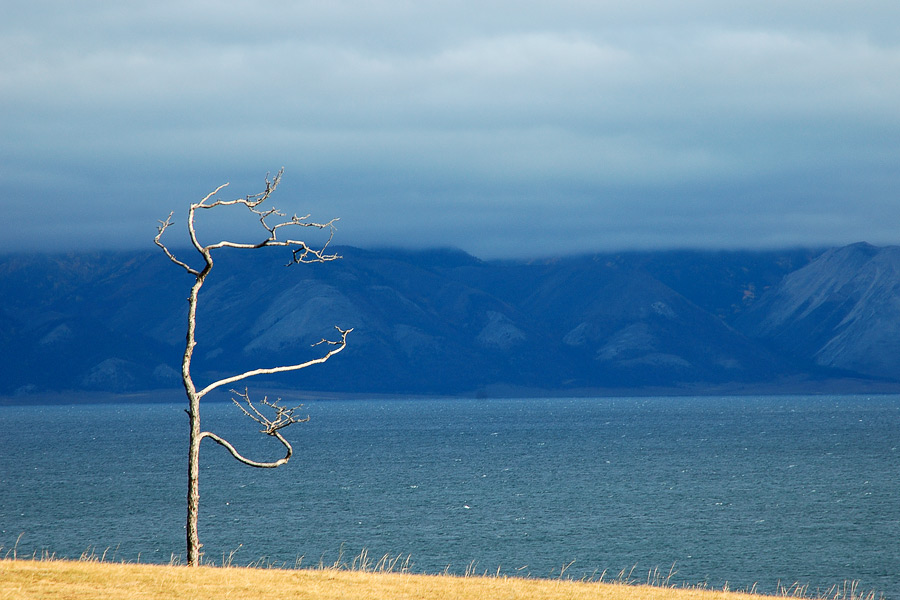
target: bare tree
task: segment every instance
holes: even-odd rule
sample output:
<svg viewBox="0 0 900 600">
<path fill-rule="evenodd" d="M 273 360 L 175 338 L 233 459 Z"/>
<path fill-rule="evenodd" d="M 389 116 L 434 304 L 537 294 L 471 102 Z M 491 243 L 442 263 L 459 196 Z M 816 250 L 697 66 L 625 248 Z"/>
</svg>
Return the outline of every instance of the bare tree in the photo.
<svg viewBox="0 0 900 600">
<path fill-rule="evenodd" d="M 299 407 L 287 408 L 264 397 L 259 403 L 263 409 L 253 403 L 246 388 L 241 394 L 232 390 L 234 403 L 249 417 L 262 426 L 261 432 L 277 439 L 286 449 L 285 457 L 273 462 L 257 462 L 244 457 L 225 439 L 211 432 L 200 430 L 200 400 L 212 390 L 258 375 L 294 371 L 325 362 L 346 347 L 347 335 L 353 330 L 336 327 L 337 335 L 335 340 L 322 339 L 317 345 L 323 345 L 328 349 L 317 358 L 301 363 L 254 369 L 215 381 L 198 390 L 192 378 L 191 364 L 196 341 L 196 319 L 199 292 L 214 265 L 212 252 L 223 248 L 244 249 L 256 249 L 269 246 L 285 246 L 291 248 L 291 264 L 326 262 L 338 259 L 339 255 L 326 253 L 333 236 L 337 218 L 323 223 L 309 222 L 309 215 L 302 217 L 295 215 L 289 218 L 274 208 L 259 208 L 275 190 L 281 180 L 283 169 L 270 181 L 267 174 L 265 192 L 233 200 L 216 199 L 218 193 L 229 184 L 218 187 L 199 202 L 190 205 L 187 223 L 191 244 L 202 258 L 203 267 L 195 268 L 177 258 L 161 240 L 162 235 L 172 224 L 172 213 L 159 224 L 155 242 L 165 253 L 170 260 L 195 278 L 189 298 L 186 344 L 182 362 L 182 380 L 188 398 L 190 431 L 187 508 L 187 561 L 190 566 L 198 566 L 201 556 L 198 529 L 199 494 L 199 449 L 201 441 L 207 437 L 224 447 L 240 462 L 257 468 L 274 468 L 286 463 L 293 454 L 292 446 L 279 431 L 292 424 L 309 420 L 293 414 Z M 225 206 L 243 206 L 258 220 L 265 231 L 264 237 L 260 242 L 244 243 L 225 241 L 204 245 L 199 241 L 195 227 L 196 212 Z M 313 248 L 302 241 L 288 238 L 280 240 L 279 235 L 296 227 L 308 227 L 329 231 L 329 236 L 320 249 Z"/>
</svg>

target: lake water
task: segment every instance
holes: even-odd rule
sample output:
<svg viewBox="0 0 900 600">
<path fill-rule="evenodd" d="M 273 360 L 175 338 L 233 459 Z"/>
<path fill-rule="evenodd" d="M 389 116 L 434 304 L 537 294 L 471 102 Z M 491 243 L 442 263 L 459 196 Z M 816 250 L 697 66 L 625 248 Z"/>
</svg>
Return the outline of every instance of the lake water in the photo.
<svg viewBox="0 0 900 600">
<path fill-rule="evenodd" d="M 414 571 L 433 572 L 475 570 L 553 578 L 570 562 L 566 576 L 613 576 L 624 569 L 640 580 L 656 567 L 666 575 L 674 563 L 673 582 L 771 590 L 797 582 L 822 591 L 848 580 L 860 580 L 860 587 L 900 599 L 900 396 L 785 397 L 319 401 L 306 404 L 312 421 L 285 430 L 297 454 L 281 469 L 255 469 L 239 464 L 215 443 L 205 441 L 201 453 L 201 539 L 207 559 L 218 561 L 233 550 L 234 563 L 246 564 L 260 558 L 292 565 L 300 556 L 304 565 L 335 562 L 342 546 L 348 559 L 365 548 L 371 556 L 410 554 Z M 0 554 L 29 555 L 45 551 L 70 558 L 89 549 L 117 560 L 163 562 L 184 554 L 187 423 L 182 404 L 0 407 Z M 223 435 L 254 459 L 271 460 L 281 456 L 280 447 L 229 403 L 210 403 L 203 407 L 204 428 Z"/>
</svg>

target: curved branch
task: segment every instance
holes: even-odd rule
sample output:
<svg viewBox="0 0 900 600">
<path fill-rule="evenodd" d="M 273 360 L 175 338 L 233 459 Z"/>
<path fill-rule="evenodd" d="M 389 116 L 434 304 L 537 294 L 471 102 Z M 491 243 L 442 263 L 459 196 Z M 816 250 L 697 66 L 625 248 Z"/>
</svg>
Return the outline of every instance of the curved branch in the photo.
<svg viewBox="0 0 900 600">
<path fill-rule="evenodd" d="M 288 462 L 293 453 L 292 445 L 277 431 L 268 434 L 278 439 L 286 448 L 286 456 L 274 462 L 259 462 L 248 459 L 240 454 L 230 442 L 211 432 L 206 431 L 201 433 L 199 437 L 201 441 L 204 437 L 208 437 L 228 450 L 234 458 L 243 463 L 253 467 L 262 468 L 276 468 Z"/>
<path fill-rule="evenodd" d="M 317 364 L 323 363 L 343 350 L 346 346 L 346 339 L 348 334 L 353 331 L 353 328 L 344 330 L 336 326 L 335 327 L 341 334 L 341 341 L 335 341 L 324 339 L 313 345 L 325 344 L 337 346 L 323 356 L 303 363 L 291 365 L 268 368 L 261 368 L 248 371 L 241 374 L 215 381 L 204 388 L 197 393 L 197 397 L 201 398 L 211 391 L 219 387 L 233 383 L 251 377 L 264 374 L 271 374 L 299 370 Z"/>
<path fill-rule="evenodd" d="M 171 219 L 173 215 L 171 211 L 165 221 L 159 221 L 158 232 L 154 239 L 155 244 L 160 247 L 171 261 L 177 265 L 182 267 L 189 273 L 195 276 L 199 276 L 199 272 L 182 261 L 178 260 L 161 241 L 161 237 L 166 229 L 172 225 Z"/>
</svg>

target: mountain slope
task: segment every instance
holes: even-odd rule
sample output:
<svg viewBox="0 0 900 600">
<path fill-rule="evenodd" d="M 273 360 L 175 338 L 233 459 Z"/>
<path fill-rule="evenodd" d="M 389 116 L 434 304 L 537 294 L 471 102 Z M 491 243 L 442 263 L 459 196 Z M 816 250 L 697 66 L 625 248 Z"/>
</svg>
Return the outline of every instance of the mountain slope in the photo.
<svg viewBox="0 0 900 600">
<path fill-rule="evenodd" d="M 199 384 L 253 368 L 304 361 L 322 352 L 311 344 L 334 334 L 333 326 L 354 327 L 347 350 L 326 365 L 277 377 L 271 384 L 334 392 L 468 394 L 481 390 L 530 389 L 563 393 L 594 389 L 684 388 L 688 391 L 726 384 L 761 385 L 786 378 L 823 377 L 835 370 L 896 379 L 894 341 L 900 331 L 900 314 L 894 301 L 899 283 L 897 250 L 857 246 L 817 254 L 809 251 L 735 252 L 654 252 L 594 255 L 539 261 L 483 261 L 456 250 L 401 251 L 341 248 L 344 259 L 324 264 L 285 267 L 285 256 L 276 249 L 221 252 L 200 297 L 194 375 Z M 157 251 L 58 255 L 11 255 L 0 257 L 0 339 L 8 358 L 0 364 L 0 394 L 53 390 L 121 391 L 178 387 L 190 277 Z"/>
<path fill-rule="evenodd" d="M 807 266 L 792 273 L 741 318 L 738 324 L 747 334 L 766 342 L 780 351 L 812 362 L 816 365 L 893 379 L 900 377 L 900 247 L 879 248 L 861 243 L 828 251 Z"/>
</svg>

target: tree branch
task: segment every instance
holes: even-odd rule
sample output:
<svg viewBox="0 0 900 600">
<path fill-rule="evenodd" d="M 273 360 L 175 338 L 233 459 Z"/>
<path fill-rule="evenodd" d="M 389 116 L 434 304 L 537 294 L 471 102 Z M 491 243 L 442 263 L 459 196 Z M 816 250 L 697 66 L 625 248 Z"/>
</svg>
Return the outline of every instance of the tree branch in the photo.
<svg viewBox="0 0 900 600">
<path fill-rule="evenodd" d="M 194 276 L 199 276 L 199 272 L 183 262 L 177 259 L 161 241 L 161 236 L 172 224 L 171 220 L 173 215 L 171 211 L 165 221 L 159 221 L 158 232 L 154 239 L 155 244 L 160 247 L 172 262 L 181 267 Z"/>
<path fill-rule="evenodd" d="M 266 175 L 266 188 L 264 192 L 232 200 L 215 199 L 219 192 L 230 184 L 223 184 L 205 196 L 201 201 L 190 205 L 188 216 L 188 229 L 191 242 L 194 247 L 203 257 L 208 266 L 211 266 L 211 252 L 221 248 L 254 249 L 270 246 L 279 246 L 292 247 L 292 261 L 288 264 L 300 264 L 331 261 L 342 258 L 338 255 L 325 253 L 333 239 L 337 218 L 322 223 L 309 221 L 310 215 L 300 217 L 295 214 L 291 217 L 273 207 L 265 210 L 257 208 L 270 197 L 281 181 L 284 171 L 282 167 L 271 181 Z M 199 240 L 194 223 L 196 210 L 235 205 L 244 206 L 256 216 L 267 233 L 266 238 L 254 243 L 224 240 L 204 246 Z M 329 229 L 329 236 L 320 249 L 314 249 L 301 240 L 278 238 L 279 230 L 289 226 Z M 154 241 L 166 254 L 170 260 L 195 276 L 200 276 L 200 271 L 177 259 L 161 241 L 161 236 L 172 223 L 170 213 L 168 219 L 159 222 L 158 231 Z M 272 217 L 279 217 L 283 220 L 274 224 L 267 222 Z"/>
<path fill-rule="evenodd" d="M 260 368 L 248 371 L 241 374 L 215 381 L 196 393 L 199 399 L 211 391 L 219 387 L 240 381 L 257 375 L 278 373 L 299 370 L 317 364 L 323 363 L 343 350 L 346 346 L 347 335 L 354 330 L 352 328 L 344 330 L 337 326 L 334 327 L 341 335 L 341 339 L 338 341 L 323 339 L 312 346 L 324 344 L 328 345 L 337 346 L 323 356 L 303 363 L 291 365 L 268 368 Z"/>
<path fill-rule="evenodd" d="M 211 432 L 204 432 L 200 434 L 200 439 L 208 437 L 228 450 L 234 458 L 247 465 L 259 468 L 275 468 L 288 462 L 293 452 L 292 446 L 278 431 L 295 423 L 310 421 L 308 416 L 302 418 L 294 416 L 294 412 L 303 405 L 299 405 L 291 408 L 280 405 L 278 400 L 270 403 L 266 396 L 261 400 L 262 404 L 274 409 L 275 414 L 274 418 L 268 417 L 256 407 L 250 399 L 247 389 L 242 393 L 232 390 L 232 393 L 240 397 L 247 406 L 246 407 L 235 398 L 231 398 L 245 415 L 263 426 L 261 432 L 278 439 L 287 448 L 285 457 L 273 462 L 261 462 L 250 460 L 242 455 L 226 440 Z"/>
<path fill-rule="evenodd" d="M 286 456 L 274 462 L 259 462 L 248 459 L 240 454 L 230 442 L 211 432 L 206 431 L 200 434 L 200 439 L 208 437 L 228 450 L 234 458 L 243 463 L 253 467 L 262 468 L 276 468 L 288 462 L 293 453 L 292 445 L 280 434 L 276 431 L 270 434 L 278 439 L 286 448 Z"/>
<path fill-rule="evenodd" d="M 298 422 L 305 422 L 309 421 L 309 416 L 302 418 L 294 417 L 294 411 L 302 407 L 302 404 L 291 408 L 286 407 L 279 404 L 280 398 L 273 402 L 269 402 L 266 396 L 261 401 L 262 404 L 271 408 L 275 411 L 275 418 L 273 420 L 266 416 L 258 409 L 253 404 L 249 398 L 248 390 L 246 388 L 243 393 L 231 390 L 232 393 L 238 395 L 247 405 L 247 409 L 237 399 L 232 398 L 233 402 L 237 405 L 246 416 L 261 424 L 264 428 L 260 431 L 268 435 L 272 435 L 277 431 Z"/>
</svg>

